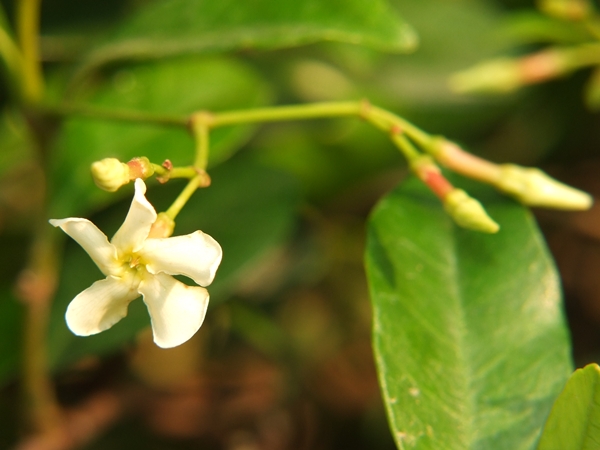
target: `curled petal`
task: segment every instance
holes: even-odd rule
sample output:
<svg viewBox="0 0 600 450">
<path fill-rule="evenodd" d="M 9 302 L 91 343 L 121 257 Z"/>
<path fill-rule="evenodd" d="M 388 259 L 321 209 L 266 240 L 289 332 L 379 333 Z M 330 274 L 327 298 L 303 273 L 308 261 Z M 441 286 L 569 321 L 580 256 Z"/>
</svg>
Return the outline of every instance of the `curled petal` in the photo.
<svg viewBox="0 0 600 450">
<path fill-rule="evenodd" d="M 139 250 L 148 236 L 151 227 L 157 217 L 155 210 L 145 197 L 146 187 L 143 181 L 138 178 L 135 182 L 135 194 L 128 213 L 124 222 L 117 232 L 116 232 L 111 241 L 121 254 Z"/>
<path fill-rule="evenodd" d="M 146 277 L 140 284 L 138 290 L 142 294 L 150 315 L 155 343 L 162 348 L 169 348 L 177 346 L 189 340 L 202 325 L 209 302 L 209 295 L 206 289 L 196 286 L 188 286 L 165 274 L 158 274 Z"/>
<path fill-rule="evenodd" d="M 140 295 L 137 290 L 137 283 L 133 277 L 121 278 L 109 276 L 105 279 L 98 281 L 75 297 L 68 306 L 66 314 L 66 321 L 69 328 L 76 335 L 85 336 L 96 334 L 111 327 L 127 314 L 128 304 Z"/>
<path fill-rule="evenodd" d="M 219 244 L 210 236 L 200 231 L 196 231 L 192 234 L 161 239 L 148 239 L 139 253 L 145 261 L 147 270 L 154 275 L 162 272 L 171 275 L 183 275 L 190 278 L 200 285 L 207 286 L 212 282 L 222 257 L 222 250 Z"/>
<path fill-rule="evenodd" d="M 79 244 L 89 255 L 104 275 L 118 275 L 120 271 L 120 267 L 117 263 L 117 250 L 108 240 L 106 236 L 89 220 L 80 218 L 68 218 L 66 219 L 52 219 L 49 221 L 54 227 L 59 227 Z"/>
</svg>

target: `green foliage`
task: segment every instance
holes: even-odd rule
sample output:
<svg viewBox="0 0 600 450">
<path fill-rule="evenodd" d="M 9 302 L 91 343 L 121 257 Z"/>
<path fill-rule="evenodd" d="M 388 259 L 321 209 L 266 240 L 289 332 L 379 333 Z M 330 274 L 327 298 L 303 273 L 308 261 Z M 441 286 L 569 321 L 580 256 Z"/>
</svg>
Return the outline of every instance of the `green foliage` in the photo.
<svg viewBox="0 0 600 450">
<path fill-rule="evenodd" d="M 180 54 L 247 49 L 270 49 L 294 46 L 326 40 L 330 40 L 370 46 L 386 51 L 412 51 L 416 44 L 416 36 L 410 27 L 402 21 L 384 0 L 305 0 L 300 2 L 292 0 L 277 1 L 267 0 L 244 2 L 229 0 L 214 2 L 199 0 L 154 1 L 140 10 L 120 26 L 109 41 L 89 56 L 86 68 L 94 67 L 117 59 L 152 59 Z"/>
<path fill-rule="evenodd" d="M 582 369 L 576 370 L 568 381 L 564 389 L 554 404 L 538 446 L 537 450 L 592 450 L 600 447 L 600 367 L 596 364 L 590 364 Z"/>
<path fill-rule="evenodd" d="M 21 358 L 20 340 L 27 311 L 11 289 L 21 268 L 42 269 L 46 260 L 16 256 L 30 239 L 43 248 L 46 232 L 61 237 L 61 273 L 50 315 L 46 355 L 53 373 L 60 373 L 85 357 L 124 353 L 151 322 L 141 298 L 131 303 L 128 316 L 106 332 L 84 338 L 72 335 L 63 319 L 69 301 L 103 275 L 78 245 L 46 223 L 47 218 L 88 217 L 110 236 L 119 228 L 130 204 L 132 185 L 111 194 L 99 190 L 90 178 L 90 163 L 110 156 L 124 161 L 143 155 L 159 165 L 168 158 L 175 166 L 192 165 L 196 143 L 183 122 L 176 126 L 105 118 L 124 111 L 188 119 L 192 112 L 240 110 L 272 105 L 368 99 L 431 132 L 461 142 L 492 160 L 534 164 L 563 138 L 568 119 L 578 123 L 577 139 L 597 151 L 598 131 L 574 112 L 570 90 L 530 91 L 501 99 L 466 97 L 452 92 L 446 79 L 453 72 L 506 51 L 516 40 L 527 45 L 586 43 L 597 25 L 522 13 L 505 26 L 507 2 L 491 0 L 133 0 L 107 3 L 103 14 L 84 19 L 86 8 L 74 0 L 44 1 L 42 49 L 46 87 L 44 103 L 23 105 L 9 84 L 0 95 L 5 106 L 0 117 L 0 269 L 0 384 L 15 380 Z M 371 450 L 387 449 L 389 434 L 381 430 L 383 409 L 363 392 L 378 392 L 370 357 L 365 282 L 360 271 L 363 225 L 367 212 L 405 166 L 388 135 L 357 118 L 344 117 L 331 120 L 256 125 L 242 125 L 210 129 L 209 187 L 195 193 L 176 218 L 176 236 L 201 229 L 222 244 L 224 259 L 209 290 L 211 298 L 206 321 L 202 373 L 194 372 L 191 385 L 212 376 L 209 365 L 219 358 L 264 358 L 257 378 L 249 371 L 253 400 L 287 418 L 290 398 L 310 414 L 331 399 L 312 386 L 333 373 L 339 410 L 352 417 L 337 424 L 348 442 L 348 422 L 366 427 L 381 445 L 365 446 Z M 382 394 L 398 450 L 530 450 L 535 448 L 551 406 L 572 369 L 557 275 L 529 211 L 488 189 L 472 183 L 466 186 L 502 227 L 498 235 L 488 236 L 456 228 L 438 200 L 415 180 L 410 180 L 383 198 L 368 221 L 366 263 L 374 315 L 373 340 Z M 554 406 L 539 445 L 538 450 L 571 450 L 596 447 L 598 365 L 576 372 Z M 185 186 L 184 180 L 171 180 L 162 186 L 148 179 L 148 198 L 158 211 L 165 211 Z M 114 379 L 66 401 L 85 404 L 98 388 L 117 395 L 138 383 L 122 375 L 132 368 L 128 356 Z M 155 440 L 138 440 L 139 431 L 125 421 L 109 448 Z M 18 83 L 22 68 L 17 46 L 0 47 L 3 59 L 16 67 L 9 81 Z M 586 99 L 591 109 L 600 106 L 600 78 L 596 72 L 587 85 Z M 162 402 L 131 400 L 131 411 L 160 402 L 154 414 L 172 399 L 167 385 Z M 226 425 L 219 424 L 219 447 L 234 445 Z M 13 34 L 0 6 L 0 30 Z M 61 378 L 61 395 L 79 382 Z M 226 380 L 228 397 L 238 371 L 236 367 Z M 185 405 L 200 404 L 194 390 Z M 229 416 L 217 393 L 221 417 Z M 269 389 L 254 385 L 264 375 Z M 289 320 L 289 316 L 301 311 L 302 320 Z M 555 102 L 550 109 L 538 99 Z M 349 448 L 337 442 L 327 448 Z"/>
<path fill-rule="evenodd" d="M 378 205 L 369 223 L 366 265 L 374 311 L 374 344 L 381 385 L 394 436 L 400 449 L 507 449 L 532 449 L 553 401 L 571 370 L 568 335 L 561 309 L 557 275 L 530 215 L 524 208 L 490 190 L 471 186 L 469 191 L 479 198 L 502 228 L 497 235 L 484 235 L 459 229 L 448 219 L 438 201 L 413 179 L 391 193 Z"/>
<path fill-rule="evenodd" d="M 268 98 L 266 87 L 258 75 L 249 67 L 233 60 L 215 57 L 206 59 L 179 59 L 161 63 L 126 67 L 112 74 L 106 82 L 91 96 L 90 103 L 96 106 L 155 113 L 164 115 L 177 114 L 185 115 L 200 109 L 216 110 L 239 109 L 262 105 Z M 126 122 L 91 120 L 87 118 L 74 118 L 65 123 L 56 144 L 56 156 L 53 161 L 55 197 L 51 210 L 52 217 L 67 217 L 85 206 L 89 207 L 109 201 L 109 195 L 99 190 L 93 183 L 89 171 L 92 162 L 108 157 L 115 157 L 125 161 L 137 156 L 147 156 L 152 162 L 160 164 L 167 158 L 175 165 L 190 165 L 193 159 L 194 143 L 186 129 Z M 210 160 L 213 165 L 224 160 L 247 139 L 253 127 L 244 126 L 220 129 L 211 134 L 211 147 Z"/>
</svg>

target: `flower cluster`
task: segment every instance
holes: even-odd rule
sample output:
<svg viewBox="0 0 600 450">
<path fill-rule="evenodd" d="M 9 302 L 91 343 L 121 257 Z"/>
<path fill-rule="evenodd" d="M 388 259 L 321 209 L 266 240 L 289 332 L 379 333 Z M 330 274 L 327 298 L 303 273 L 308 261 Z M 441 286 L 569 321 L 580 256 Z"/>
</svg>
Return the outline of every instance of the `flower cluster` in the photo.
<svg viewBox="0 0 600 450">
<path fill-rule="evenodd" d="M 86 336 L 98 333 L 111 327 L 126 315 L 129 303 L 141 295 L 149 311 L 155 343 L 160 347 L 169 348 L 182 344 L 193 336 L 203 322 L 209 301 L 208 291 L 203 286 L 207 286 L 212 282 L 222 257 L 221 246 L 211 237 L 200 230 L 188 235 L 165 238 L 154 238 L 150 236 L 151 229 L 157 218 L 157 213 L 145 197 L 146 187 L 142 179 L 136 179 L 134 197 L 125 221 L 110 241 L 89 219 L 71 218 L 49 221 L 53 226 L 59 227 L 81 245 L 107 278 L 96 282 L 73 299 L 66 312 L 67 326 L 77 335 Z M 175 279 L 171 275 L 184 275 L 201 286 L 189 286 Z"/>
</svg>

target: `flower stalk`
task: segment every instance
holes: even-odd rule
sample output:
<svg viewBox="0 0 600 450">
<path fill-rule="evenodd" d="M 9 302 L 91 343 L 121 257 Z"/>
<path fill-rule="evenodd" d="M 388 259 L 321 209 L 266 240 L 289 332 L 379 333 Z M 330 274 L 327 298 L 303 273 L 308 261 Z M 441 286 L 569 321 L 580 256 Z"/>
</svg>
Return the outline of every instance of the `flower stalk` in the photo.
<svg viewBox="0 0 600 450">
<path fill-rule="evenodd" d="M 17 11 L 17 33 L 22 55 L 24 96 L 26 101 L 30 103 L 37 103 L 41 100 L 43 93 L 44 83 L 41 64 L 39 44 L 39 28 L 41 0 L 22 0 L 18 2 Z"/>
<path fill-rule="evenodd" d="M 162 166 L 148 162 L 146 171 L 134 177 L 146 178 L 154 173 L 160 182 L 179 177 L 191 179 L 187 185 L 165 214 L 173 221 L 196 190 L 210 185 L 210 178 L 206 172 L 209 158 L 210 133 L 213 128 L 253 123 L 344 117 L 358 117 L 388 134 L 391 140 L 407 160 L 412 170 L 446 204 L 446 197 L 456 189 L 446 179 L 431 159 L 424 158 L 420 150 L 432 156 L 444 166 L 458 173 L 492 185 L 527 205 L 571 209 L 587 209 L 591 204 L 591 197 L 581 191 L 564 189 L 565 185 L 557 182 L 546 175 L 541 176 L 530 171 L 519 180 L 522 191 L 517 192 L 512 180 L 514 176 L 506 178 L 507 168 L 467 153 L 455 144 L 441 137 L 430 135 L 403 118 L 363 100 L 356 102 L 327 102 L 305 105 L 278 106 L 216 113 L 201 111 L 192 114 L 185 120 L 180 117 L 173 117 L 163 121 L 164 117 L 142 113 L 117 111 L 113 115 L 108 111 L 85 107 L 71 107 L 70 112 L 80 111 L 89 117 L 116 120 L 122 117 L 131 120 L 167 125 L 187 126 L 195 141 L 195 153 L 193 166 L 174 168 L 167 159 Z M 464 196 L 455 193 L 453 203 L 462 207 L 446 207 L 447 211 L 472 211 L 476 216 L 484 210 L 476 213 L 472 202 L 467 202 Z M 450 213 L 460 225 L 469 222 L 456 218 L 464 213 Z M 491 232 L 494 227 L 488 223 L 484 228 Z M 62 114 L 68 111 L 58 108 L 55 112 Z M 545 191 L 545 198 L 540 200 L 540 191 Z M 559 200 L 552 200 L 555 195 L 561 196 Z"/>
</svg>

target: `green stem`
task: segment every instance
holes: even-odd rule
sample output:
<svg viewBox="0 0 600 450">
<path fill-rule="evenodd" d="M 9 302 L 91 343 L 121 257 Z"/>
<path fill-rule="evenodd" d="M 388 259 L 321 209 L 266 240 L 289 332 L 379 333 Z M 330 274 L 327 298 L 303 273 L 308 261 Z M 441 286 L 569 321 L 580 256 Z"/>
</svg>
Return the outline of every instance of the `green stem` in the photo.
<svg viewBox="0 0 600 450">
<path fill-rule="evenodd" d="M 39 49 L 39 24 L 41 0 L 19 0 L 17 10 L 17 34 L 23 58 L 23 79 L 25 100 L 32 103 L 38 102 L 42 97 L 44 84 Z"/>
<path fill-rule="evenodd" d="M 261 122 L 270 122 L 292 120 L 302 120 L 320 118 L 328 118 L 350 116 L 359 116 L 383 131 L 389 132 L 395 128 L 398 128 L 424 147 L 431 145 L 433 139 L 430 135 L 404 119 L 384 109 L 370 105 L 367 101 L 359 102 L 331 102 L 292 106 L 279 106 L 249 110 L 240 110 L 213 114 L 209 124 L 211 129 L 223 126 Z"/>
<path fill-rule="evenodd" d="M 399 133 L 397 134 L 392 134 L 391 138 L 394 143 L 400 150 L 403 154 L 409 163 L 411 167 L 424 157 L 412 144 L 403 133 Z M 426 159 L 431 157 L 425 156 Z"/>
<path fill-rule="evenodd" d="M 6 30 L 0 28 L 0 56 L 5 63 L 8 77 L 8 79 L 19 93 L 19 97 L 23 97 L 25 89 L 23 85 L 22 69 L 23 67 L 23 59 L 20 50 L 12 38 L 7 32 Z"/>
<path fill-rule="evenodd" d="M 75 115 L 87 117 L 100 120 L 134 122 L 165 126 L 187 127 L 189 124 L 189 116 L 171 115 L 148 113 L 137 111 L 99 108 L 87 105 L 73 104 L 60 104 L 62 105 L 42 106 L 43 113 L 53 116 L 68 116 Z"/>
<path fill-rule="evenodd" d="M 192 178 L 177 198 L 165 213 L 170 219 L 174 220 L 184 206 L 198 188 L 206 184 L 207 174 L 198 174 L 196 177 Z"/>
<path fill-rule="evenodd" d="M 394 134 L 399 134 L 404 133 L 409 136 L 419 145 L 426 149 L 432 145 L 434 138 L 424 131 L 399 116 L 381 108 L 372 105 L 364 116 L 368 121 L 377 127 L 386 131 L 391 131 L 398 127 Z"/>
<path fill-rule="evenodd" d="M 196 144 L 194 163 L 193 166 L 202 171 L 206 170 L 208 164 L 210 123 L 212 123 L 213 117 L 209 112 L 200 112 L 193 115 L 190 121 L 192 132 L 194 136 Z"/>
<path fill-rule="evenodd" d="M 210 124 L 210 128 L 232 125 L 262 122 L 270 122 L 296 120 L 301 120 L 330 117 L 353 116 L 360 115 L 364 107 L 362 102 L 328 102 L 305 105 L 283 106 L 278 106 L 246 110 L 231 111 L 227 112 L 213 114 Z"/>
<path fill-rule="evenodd" d="M 198 171 L 194 167 L 190 166 L 184 167 L 175 167 L 171 169 L 167 169 L 160 165 L 152 164 L 155 174 L 160 178 L 162 177 L 166 179 L 181 178 L 186 178 L 191 179 L 198 175 Z"/>
<path fill-rule="evenodd" d="M 34 240 L 29 265 L 22 273 L 19 279 L 19 289 L 20 297 L 26 307 L 24 321 L 23 352 L 23 387 L 27 416 L 30 425 L 36 433 L 50 433 L 56 429 L 62 418 L 49 373 L 47 357 L 47 333 L 52 296 L 55 290 L 57 277 L 56 268 L 58 264 L 56 257 L 57 251 L 55 239 L 46 228 L 48 223 L 44 220 L 44 229 L 39 229 Z"/>
</svg>

